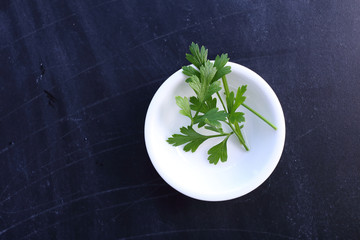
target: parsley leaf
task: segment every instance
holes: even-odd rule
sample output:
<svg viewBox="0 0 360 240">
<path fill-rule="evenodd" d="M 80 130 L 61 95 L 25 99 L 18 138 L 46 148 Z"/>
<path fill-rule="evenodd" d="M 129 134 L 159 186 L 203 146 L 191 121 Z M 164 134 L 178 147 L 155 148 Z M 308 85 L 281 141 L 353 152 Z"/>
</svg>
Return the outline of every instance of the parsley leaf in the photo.
<svg viewBox="0 0 360 240">
<path fill-rule="evenodd" d="M 245 121 L 244 113 L 242 112 L 236 112 L 237 108 L 244 102 L 246 98 L 244 95 L 245 92 L 247 88 L 247 85 L 243 85 L 243 86 L 238 88 L 237 93 L 235 98 L 234 93 L 235 92 L 230 92 L 226 99 L 227 106 L 229 115 L 228 118 L 230 123 L 235 124 L 240 123 Z"/>
<path fill-rule="evenodd" d="M 245 93 L 247 89 L 247 85 L 242 85 L 240 89 L 240 87 L 238 88 L 235 100 L 234 106 L 233 106 L 235 110 L 245 101 L 246 97 L 244 96 L 244 92 Z"/>
<path fill-rule="evenodd" d="M 227 107 L 229 113 L 233 112 L 232 109 L 233 111 L 234 99 L 234 92 L 230 92 L 230 94 L 226 97 L 226 101 Z"/>
<path fill-rule="evenodd" d="M 208 159 L 210 163 L 216 165 L 220 159 L 222 163 L 227 161 L 227 141 L 230 136 L 229 134 L 223 141 L 209 149 L 208 153 L 209 155 Z"/>
<path fill-rule="evenodd" d="M 197 111 L 203 113 L 207 112 L 208 111 L 213 108 L 215 108 L 217 103 L 217 99 L 215 98 L 209 98 L 203 103 L 201 103 L 197 97 L 193 96 L 191 97 L 190 98 L 190 106 L 191 110 Z"/>
<path fill-rule="evenodd" d="M 223 134 L 224 134 L 224 132 L 222 128 L 221 127 L 217 128 L 217 127 L 210 125 L 208 125 L 204 127 L 206 129 L 217 132 Z"/>
<path fill-rule="evenodd" d="M 228 55 L 229 54 L 221 54 L 221 56 L 217 55 L 214 62 L 214 65 L 218 70 L 224 67 L 229 60 Z"/>
<path fill-rule="evenodd" d="M 235 124 L 236 122 L 238 123 L 245 122 L 245 120 L 244 113 L 242 112 L 237 112 L 229 114 L 228 118 L 230 123 Z"/>
<path fill-rule="evenodd" d="M 244 95 L 245 91 L 246 93 L 247 85 L 242 85 L 244 86 L 239 87 L 237 91 L 236 97 L 234 96 L 234 92 L 230 92 L 230 94 L 226 97 L 226 101 L 229 114 L 230 113 L 234 113 L 240 105 L 244 102 L 246 98 Z"/>
<path fill-rule="evenodd" d="M 183 66 L 182 69 L 184 74 L 188 76 L 196 75 L 199 79 L 200 77 L 200 72 L 191 66 Z"/>
<path fill-rule="evenodd" d="M 189 85 L 194 91 L 197 95 L 198 97 L 200 93 L 201 95 L 201 83 L 199 77 L 198 77 L 195 75 L 191 76 L 190 78 L 186 79 L 186 81 Z"/>
<path fill-rule="evenodd" d="M 172 137 L 168 138 L 166 141 L 174 146 L 179 146 L 185 144 L 187 144 L 183 147 L 184 151 L 189 152 L 187 151 L 195 152 L 200 145 L 206 140 L 210 138 L 222 136 L 226 136 L 223 134 L 207 136 L 197 133 L 191 126 L 186 127 L 188 128 L 184 127 L 180 128 L 180 132 L 183 134 L 173 134 Z"/>
<path fill-rule="evenodd" d="M 182 109 L 179 112 L 179 113 L 192 119 L 192 116 L 189 101 L 187 97 L 181 98 L 183 97 L 177 96 L 175 97 L 176 101 L 176 104 Z"/>
<path fill-rule="evenodd" d="M 199 69 L 200 69 L 200 66 L 204 65 L 207 60 L 208 52 L 208 50 L 203 46 L 202 46 L 200 51 L 199 46 L 199 45 L 192 42 L 189 48 L 191 54 L 186 54 L 186 59 Z"/>
<path fill-rule="evenodd" d="M 221 125 L 220 121 L 225 121 L 228 115 L 225 111 L 219 111 L 218 108 L 213 108 L 205 113 L 204 115 L 199 116 L 195 118 L 194 122 L 197 123 L 199 128 L 207 124 L 214 127 L 219 128 L 221 127 Z"/>
<path fill-rule="evenodd" d="M 213 62 L 212 64 L 209 60 L 207 61 L 206 61 L 204 65 L 200 67 L 200 71 L 201 81 L 204 85 L 205 84 L 209 85 L 211 82 L 211 81 L 216 73 L 217 69 L 214 67 Z"/>
<path fill-rule="evenodd" d="M 210 61 L 207 61 L 204 66 L 200 66 L 200 78 L 195 75 L 193 75 L 185 81 L 189 84 L 189 85 L 195 92 L 200 102 L 201 104 L 215 93 L 221 90 L 220 83 L 221 82 L 215 82 L 211 83 L 211 81 L 216 73 L 216 69 Z"/>
<path fill-rule="evenodd" d="M 213 79 L 212 78 L 212 82 L 216 81 L 221 78 L 227 74 L 228 74 L 231 72 L 231 68 L 230 66 L 226 66 L 225 68 L 226 63 L 230 60 L 229 59 L 227 54 L 222 54 L 221 56 L 217 55 L 214 62 L 214 66 L 216 67 L 217 71 Z"/>
</svg>

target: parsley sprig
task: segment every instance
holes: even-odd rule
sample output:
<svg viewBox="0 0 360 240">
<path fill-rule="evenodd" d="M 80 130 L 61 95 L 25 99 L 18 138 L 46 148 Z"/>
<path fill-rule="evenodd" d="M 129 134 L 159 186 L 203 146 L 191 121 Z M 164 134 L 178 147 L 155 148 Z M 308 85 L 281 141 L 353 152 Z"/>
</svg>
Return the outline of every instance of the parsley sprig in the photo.
<svg viewBox="0 0 360 240">
<path fill-rule="evenodd" d="M 211 164 L 216 164 L 220 161 L 223 162 L 227 161 L 227 142 L 230 136 L 234 134 L 238 139 L 241 145 L 246 151 L 250 151 L 241 132 L 245 121 L 244 113 L 238 110 L 241 105 L 257 116 L 274 129 L 277 128 L 261 115 L 244 103 L 246 99 L 245 93 L 247 89 L 247 85 L 243 85 L 237 89 L 236 93 L 229 90 L 226 75 L 231 72 L 231 67 L 226 65 L 229 59 L 227 54 L 217 55 L 214 62 L 208 61 L 208 51 L 203 45 L 200 49 L 198 44 L 192 43 L 189 48 L 190 53 L 186 55 L 186 59 L 194 65 L 184 66 L 182 68 L 184 74 L 189 77 L 185 80 L 193 90 L 196 95 L 189 98 L 177 96 L 175 97 L 176 103 L 180 108 L 180 113 L 190 119 L 190 126 L 180 128 L 180 134 L 174 134 L 166 141 L 174 146 L 185 145 L 183 149 L 187 152 L 195 152 L 202 143 L 211 138 L 223 137 L 222 141 L 208 150 L 208 159 Z M 197 132 L 194 128 L 195 125 L 198 129 L 203 128 L 215 133 L 211 135 L 204 135 Z M 222 123 L 228 125 L 232 131 L 226 133 L 222 127 Z M 225 102 L 222 98 L 219 92 L 222 89 L 221 82 L 224 89 L 225 95 Z M 219 110 L 217 106 L 217 99 L 220 100 L 223 110 Z"/>
</svg>

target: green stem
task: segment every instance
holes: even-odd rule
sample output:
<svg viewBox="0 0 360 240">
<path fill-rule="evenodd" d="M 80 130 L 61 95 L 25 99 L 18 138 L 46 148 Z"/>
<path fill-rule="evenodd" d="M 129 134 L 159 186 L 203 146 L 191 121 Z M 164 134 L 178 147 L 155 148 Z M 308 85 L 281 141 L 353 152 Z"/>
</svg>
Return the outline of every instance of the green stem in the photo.
<svg viewBox="0 0 360 240">
<path fill-rule="evenodd" d="M 271 123 L 261 115 L 251 108 L 244 103 L 241 104 L 250 111 L 261 119 L 275 130 L 277 130 L 277 128 Z"/>
<path fill-rule="evenodd" d="M 199 113 L 199 109 L 195 114 L 193 118 L 195 119 L 198 115 Z"/>
<path fill-rule="evenodd" d="M 192 127 L 194 123 L 194 119 L 198 116 L 199 112 L 199 110 L 197 110 L 194 116 L 195 117 L 192 117 L 191 121 L 191 125 Z M 200 110 L 203 104 L 202 102 L 199 108 Z"/>
<path fill-rule="evenodd" d="M 244 143 L 245 143 L 245 140 L 241 132 L 241 130 L 239 126 L 239 123 L 237 122 L 234 124 L 236 132 L 238 132 L 240 136 Z"/>
<path fill-rule="evenodd" d="M 225 105 L 219 93 L 220 92 L 216 92 L 217 95 L 220 100 L 221 103 L 224 109 L 224 111 L 228 112 L 227 111 L 226 106 Z"/>
<path fill-rule="evenodd" d="M 231 133 L 227 133 L 214 135 L 206 136 L 209 138 L 220 137 L 225 136 L 229 136 L 234 133 L 232 133 L 231 131 Z"/>
<path fill-rule="evenodd" d="M 222 78 L 222 82 L 224 87 L 226 97 L 227 96 L 228 97 L 230 93 L 227 81 L 226 76 L 223 76 Z"/>
<path fill-rule="evenodd" d="M 227 123 L 238 138 L 240 142 L 244 147 L 247 152 L 249 149 L 246 144 L 243 136 L 242 136 L 240 128 L 239 127 L 239 131 L 236 131 L 232 125 L 231 126 L 230 122 L 224 122 Z M 224 111 L 228 113 L 227 108 L 226 108 L 224 103 L 218 91 L 217 93 L 216 93 L 224 109 Z M 225 87 L 223 88 L 226 89 L 225 91 L 226 94 L 226 91 L 228 91 L 228 88 L 229 87 Z M 224 87 L 225 85 L 226 83 L 226 86 L 227 86 L 226 77 L 225 80 L 223 83 L 225 82 Z"/>
<path fill-rule="evenodd" d="M 239 133 L 235 130 L 233 126 L 228 122 L 224 122 L 227 123 L 229 126 L 233 131 L 238 138 L 240 142 L 244 147 L 246 151 L 249 151 L 249 149 L 245 142 L 244 138 L 241 133 L 241 131 L 239 131 Z"/>
<path fill-rule="evenodd" d="M 250 111 L 261 119 L 275 130 L 277 130 L 276 126 L 275 126 L 266 119 L 261 115 L 251 108 L 244 103 L 241 104 Z M 222 80 L 224 87 L 226 96 L 230 95 L 229 94 L 229 89 L 226 77 L 224 76 L 223 75 Z"/>
</svg>

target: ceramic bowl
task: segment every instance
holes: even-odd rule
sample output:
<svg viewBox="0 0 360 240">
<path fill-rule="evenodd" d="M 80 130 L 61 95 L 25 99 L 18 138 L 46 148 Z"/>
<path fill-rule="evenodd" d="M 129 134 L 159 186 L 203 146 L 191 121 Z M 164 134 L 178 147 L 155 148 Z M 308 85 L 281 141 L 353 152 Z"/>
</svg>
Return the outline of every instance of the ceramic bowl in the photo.
<svg viewBox="0 0 360 240">
<path fill-rule="evenodd" d="M 153 165 L 161 177 L 171 186 L 178 191 L 192 198 L 209 201 L 220 201 L 233 199 L 245 195 L 260 186 L 273 172 L 279 161 L 283 150 L 285 139 L 285 120 L 281 105 L 275 93 L 263 78 L 251 70 L 241 65 L 230 62 L 226 65 L 231 66 L 232 72 L 227 77 L 230 90 L 236 91 L 239 86 L 247 85 L 246 98 L 245 103 L 263 116 L 276 126 L 277 130 L 273 129 L 259 118 L 245 108 L 241 106 L 240 111 L 244 112 L 246 121 L 244 125 L 243 132 L 250 150 L 246 151 L 242 148 L 235 135 L 230 136 L 227 144 L 228 150 L 228 160 L 224 163 L 219 161 L 218 165 L 210 164 L 207 159 L 207 150 L 222 140 L 214 138 L 206 141 L 193 153 L 183 151 L 183 146 L 175 147 L 165 141 L 175 133 L 179 133 L 180 127 L 189 125 L 189 118 L 179 114 L 179 109 L 175 101 L 175 96 L 189 97 L 195 94 L 185 81 L 187 77 L 183 74 L 181 69 L 169 77 L 160 87 L 155 94 L 148 108 L 144 130 L 146 147 Z M 220 102 L 218 101 L 219 108 L 221 108 Z"/>
</svg>

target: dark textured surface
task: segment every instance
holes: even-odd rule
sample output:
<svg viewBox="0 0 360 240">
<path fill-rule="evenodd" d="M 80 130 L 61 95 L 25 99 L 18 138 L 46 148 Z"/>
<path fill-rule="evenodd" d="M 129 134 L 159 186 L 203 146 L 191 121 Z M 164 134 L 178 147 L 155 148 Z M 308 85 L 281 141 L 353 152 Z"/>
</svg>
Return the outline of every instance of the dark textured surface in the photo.
<svg viewBox="0 0 360 240">
<path fill-rule="evenodd" d="M 301 1 L 165 1 L 95 0 L 89 1 L 1 0 L 0 5 L 0 239 L 360 239 L 360 67 L 360 5 L 357 0 Z M 228 52 L 232 61 L 245 65 L 260 74 L 272 87 L 281 101 L 286 119 L 287 131 L 285 148 L 278 166 L 269 179 L 257 189 L 246 196 L 230 201 L 213 203 L 194 200 L 182 195 L 167 185 L 154 170 L 146 152 L 143 136 L 143 127 L 147 106 L 156 90 L 166 78 L 186 63 L 184 55 L 191 41 L 199 42 L 209 47 L 211 58 L 217 53 Z"/>
</svg>

